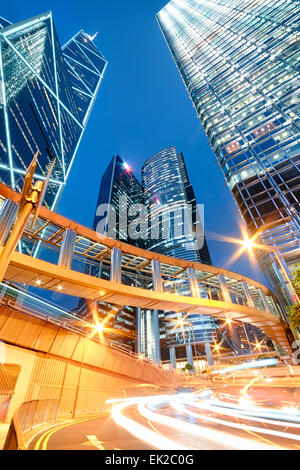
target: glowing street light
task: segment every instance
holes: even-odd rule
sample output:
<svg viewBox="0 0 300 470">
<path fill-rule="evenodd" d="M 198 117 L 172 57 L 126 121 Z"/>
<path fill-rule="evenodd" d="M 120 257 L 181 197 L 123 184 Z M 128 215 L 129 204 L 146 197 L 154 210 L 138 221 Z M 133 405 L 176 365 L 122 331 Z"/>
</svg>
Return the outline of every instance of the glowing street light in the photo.
<svg viewBox="0 0 300 470">
<path fill-rule="evenodd" d="M 238 259 L 244 252 L 248 252 L 253 262 L 255 259 L 253 249 L 263 250 L 273 253 L 276 261 L 283 273 L 284 278 L 283 282 L 287 284 L 291 291 L 292 300 L 295 302 L 300 302 L 300 299 L 296 292 L 292 282 L 289 274 L 278 252 L 277 248 L 272 246 L 263 244 L 256 241 L 259 237 L 261 233 L 278 225 L 277 221 L 275 225 L 274 223 L 267 224 L 261 227 L 250 237 L 248 235 L 244 226 L 241 226 L 242 237 L 241 239 L 219 235 L 217 235 L 216 240 L 232 243 L 241 246 L 233 255 L 230 260 L 230 263 L 232 263 Z"/>
<path fill-rule="evenodd" d="M 102 324 L 100 323 L 93 325 L 93 327 L 96 333 L 100 334 L 98 335 L 102 334 L 104 328 Z"/>
<path fill-rule="evenodd" d="M 243 240 L 241 240 L 242 245 L 244 249 L 249 251 L 255 248 L 261 249 L 267 251 L 273 252 L 276 260 L 283 272 L 288 284 L 290 287 L 293 293 L 293 300 L 297 302 L 300 302 L 299 296 L 298 296 L 292 283 L 288 272 L 279 256 L 278 252 L 276 248 L 268 245 L 258 244 L 254 242 L 255 238 L 255 234 L 252 238 L 246 238 Z"/>
<path fill-rule="evenodd" d="M 245 249 L 249 250 L 253 248 L 254 244 L 253 240 L 249 238 L 246 238 L 244 241 L 244 245 Z"/>
</svg>

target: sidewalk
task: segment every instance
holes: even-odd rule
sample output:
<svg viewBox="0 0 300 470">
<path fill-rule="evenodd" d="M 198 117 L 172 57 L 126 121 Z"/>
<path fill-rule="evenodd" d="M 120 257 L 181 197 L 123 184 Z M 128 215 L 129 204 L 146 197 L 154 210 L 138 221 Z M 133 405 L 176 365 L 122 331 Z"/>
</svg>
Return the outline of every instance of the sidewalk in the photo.
<svg viewBox="0 0 300 470">
<path fill-rule="evenodd" d="M 0 423 L 0 450 L 2 450 L 5 442 L 6 437 L 10 424 L 8 423 Z"/>
</svg>

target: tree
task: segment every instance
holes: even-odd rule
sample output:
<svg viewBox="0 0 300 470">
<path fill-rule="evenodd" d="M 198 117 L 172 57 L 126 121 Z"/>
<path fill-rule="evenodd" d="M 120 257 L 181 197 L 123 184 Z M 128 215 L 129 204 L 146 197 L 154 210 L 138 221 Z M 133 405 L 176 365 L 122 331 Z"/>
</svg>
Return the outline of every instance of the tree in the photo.
<svg viewBox="0 0 300 470">
<path fill-rule="evenodd" d="M 288 313 L 291 327 L 296 328 L 300 326 L 300 303 L 296 303 L 289 309 Z M 293 274 L 293 284 L 298 295 L 300 295 L 300 265 L 297 265 L 297 269 L 296 270 Z"/>
<path fill-rule="evenodd" d="M 289 310 L 289 314 L 290 324 L 292 328 L 296 328 L 300 326 L 300 303 L 296 303 L 298 304 L 294 304 Z"/>
<path fill-rule="evenodd" d="M 296 269 L 293 274 L 293 284 L 298 295 L 300 295 L 300 265 L 298 264 Z"/>
</svg>

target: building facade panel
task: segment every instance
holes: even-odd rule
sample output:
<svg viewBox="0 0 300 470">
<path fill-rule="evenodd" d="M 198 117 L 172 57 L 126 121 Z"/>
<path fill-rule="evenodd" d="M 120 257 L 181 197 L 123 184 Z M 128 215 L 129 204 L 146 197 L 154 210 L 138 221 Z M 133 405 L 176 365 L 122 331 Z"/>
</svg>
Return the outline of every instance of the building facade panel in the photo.
<svg viewBox="0 0 300 470">
<path fill-rule="evenodd" d="M 159 25 L 221 167 L 225 178 L 251 235 L 260 229 L 263 243 L 276 247 L 291 268 L 300 260 L 300 240 L 299 193 L 300 183 L 299 160 L 300 147 L 299 140 L 300 81 L 299 72 L 299 30 L 300 4 L 291 0 L 270 2 L 269 0 L 257 1 L 172 0 L 156 15 Z M 258 253 L 260 264 L 278 292 L 278 284 L 274 283 L 274 254 Z"/>
<path fill-rule="evenodd" d="M 67 178 L 90 112 L 95 100 L 105 69 L 107 62 L 83 30 L 76 34 L 63 49 L 61 48 L 52 19 L 50 12 L 13 25 L 1 18 L 0 23 L 0 83 L 1 87 L 0 112 L 0 180 L 17 190 L 21 190 L 26 170 L 37 150 L 39 154 L 36 176 L 44 179 L 51 163 L 55 158 L 55 165 L 45 199 L 46 206 L 53 209 L 56 205 Z M 84 54 L 77 57 L 77 61 L 71 64 L 66 60 L 65 51 L 77 43 L 78 38 L 86 41 L 86 51 L 92 50 L 95 63 Z M 78 92 L 71 78 L 73 73 L 81 84 L 93 82 L 93 88 L 88 92 L 82 94 L 85 105 L 81 106 Z M 94 75 L 91 81 L 88 75 Z"/>
</svg>

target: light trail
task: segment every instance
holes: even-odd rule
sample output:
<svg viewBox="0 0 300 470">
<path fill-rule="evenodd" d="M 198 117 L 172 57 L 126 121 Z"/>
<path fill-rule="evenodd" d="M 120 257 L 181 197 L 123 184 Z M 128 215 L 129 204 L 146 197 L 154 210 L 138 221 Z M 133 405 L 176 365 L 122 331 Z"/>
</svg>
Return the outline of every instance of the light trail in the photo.
<svg viewBox="0 0 300 470">
<path fill-rule="evenodd" d="M 235 423 L 230 421 L 222 420 L 218 418 L 208 417 L 207 415 L 195 413 L 189 410 L 181 404 L 175 401 L 174 405 L 174 409 L 179 410 L 183 413 L 187 414 L 189 416 L 209 422 L 216 424 L 221 424 L 221 425 L 245 431 L 245 430 L 250 431 L 257 433 L 267 434 L 272 436 L 279 437 L 296 441 L 300 441 L 300 435 L 293 434 L 259 427 L 251 426 L 244 424 Z M 236 436 L 234 436 L 234 441 L 236 440 Z M 246 417 L 243 419 L 247 419 Z"/>
<path fill-rule="evenodd" d="M 236 366 L 230 367 L 220 370 L 211 373 L 215 374 L 219 374 L 223 375 L 232 372 L 239 371 L 237 370 L 256 369 L 262 367 L 267 367 L 276 365 L 279 363 L 278 359 L 274 358 L 268 358 L 270 359 L 266 359 L 255 361 L 247 362 Z"/>
<path fill-rule="evenodd" d="M 213 390 L 206 389 L 199 392 L 192 392 L 123 399 L 113 399 L 106 402 L 112 404 L 112 417 L 116 423 L 136 438 L 146 443 L 148 447 L 167 450 L 209 449 L 258 450 L 284 449 L 289 447 L 285 442 L 292 441 L 291 445 L 295 446 L 300 440 L 300 435 L 290 432 L 285 432 L 286 428 L 300 429 L 300 414 L 298 409 L 294 409 L 293 414 L 289 409 L 273 409 L 257 406 L 255 402 L 243 403 L 232 403 L 224 402 L 215 397 Z M 147 421 L 147 426 L 123 414 L 127 409 L 130 413 L 130 407 L 135 409 L 143 419 Z M 242 388 L 242 396 L 247 399 L 247 391 L 256 379 L 252 379 L 250 383 Z M 168 428 L 174 432 L 175 440 L 166 437 L 165 433 L 170 433 L 163 428 Z M 271 436 L 276 438 L 285 439 L 279 443 L 270 441 Z M 262 427 L 244 423 L 250 421 L 261 423 Z M 180 416 L 170 416 L 169 406 Z M 218 425 L 220 429 L 212 429 L 209 424 Z M 225 418 L 211 415 L 211 414 L 227 416 Z M 162 426 L 157 428 L 153 423 L 157 423 Z M 245 432 L 245 437 L 236 433 Z M 192 417 L 196 422 L 190 423 Z M 281 427 L 285 430 L 274 429 Z"/>
<path fill-rule="evenodd" d="M 231 435 L 222 431 L 216 431 L 205 427 L 180 420 L 154 412 L 147 409 L 144 403 L 139 403 L 138 408 L 141 415 L 150 420 L 171 428 L 181 433 L 183 432 L 194 437 L 200 438 L 204 441 L 210 441 L 215 445 L 217 443 L 222 447 L 226 447 L 235 449 L 246 450 L 250 449 L 255 450 L 269 450 L 273 447 L 255 443 L 251 440 L 237 436 L 233 439 Z M 176 401 L 175 406 L 180 405 Z"/>
<path fill-rule="evenodd" d="M 120 426 L 139 440 L 143 441 L 148 445 L 161 450 L 188 450 L 188 448 L 183 446 L 180 444 L 161 435 L 160 435 L 134 420 L 124 416 L 122 413 L 123 410 L 132 404 L 132 402 L 119 404 L 113 407 L 112 412 L 112 416 L 115 422 Z"/>
<path fill-rule="evenodd" d="M 209 404 L 204 403 L 198 404 L 193 403 L 192 406 L 203 410 L 210 411 L 216 413 L 233 417 L 237 417 L 245 420 L 261 422 L 267 424 L 284 427 L 290 427 L 300 429 L 300 424 L 290 421 L 286 421 L 287 418 L 291 419 L 291 416 L 287 416 L 279 411 L 278 413 L 268 410 L 264 408 L 257 408 L 257 410 L 246 409 L 238 406 L 233 405 L 230 406 L 219 401 L 215 401 Z M 280 418 L 281 420 L 276 420 L 273 418 Z"/>
</svg>

